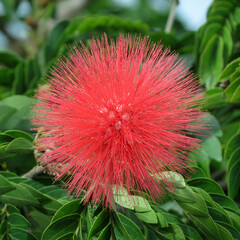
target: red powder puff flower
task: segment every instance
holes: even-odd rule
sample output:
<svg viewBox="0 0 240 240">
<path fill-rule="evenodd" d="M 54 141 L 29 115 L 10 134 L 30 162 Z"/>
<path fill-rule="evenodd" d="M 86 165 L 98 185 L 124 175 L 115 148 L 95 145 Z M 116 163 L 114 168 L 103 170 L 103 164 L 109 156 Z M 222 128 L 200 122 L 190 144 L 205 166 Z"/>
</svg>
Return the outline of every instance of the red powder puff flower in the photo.
<svg viewBox="0 0 240 240">
<path fill-rule="evenodd" d="M 154 45 L 146 38 L 138 37 L 134 39 L 121 35 L 115 43 L 112 39 L 109 45 L 106 35 L 100 40 L 92 40 L 90 44 L 90 50 L 83 44 L 77 46 L 70 52 L 68 57 L 60 60 L 57 67 L 52 69 L 47 86 L 40 88 L 36 95 L 37 101 L 35 108 L 35 124 L 43 129 L 42 137 L 36 141 L 37 150 L 45 152 L 40 160 L 55 176 L 56 181 L 65 177 L 67 189 L 78 196 L 82 191 L 86 191 L 85 202 L 91 199 L 95 204 L 101 197 L 107 205 L 112 195 L 112 185 L 126 186 L 128 190 L 143 190 L 155 198 L 163 193 L 162 187 L 155 176 L 166 170 L 179 171 L 187 166 L 188 162 L 187 154 L 198 147 L 200 141 L 193 136 L 203 127 L 202 120 L 202 113 L 197 106 L 203 97 L 195 77 L 187 70 L 185 64 L 174 54 L 168 50 L 163 50 L 160 44 Z"/>
</svg>

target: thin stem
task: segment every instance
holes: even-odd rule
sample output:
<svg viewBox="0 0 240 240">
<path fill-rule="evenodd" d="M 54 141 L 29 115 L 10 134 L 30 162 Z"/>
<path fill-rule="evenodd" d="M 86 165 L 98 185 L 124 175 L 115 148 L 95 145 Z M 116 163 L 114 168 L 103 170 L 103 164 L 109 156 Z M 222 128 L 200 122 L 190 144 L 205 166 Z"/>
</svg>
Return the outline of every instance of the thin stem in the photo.
<svg viewBox="0 0 240 240">
<path fill-rule="evenodd" d="M 21 176 L 24 178 L 28 178 L 32 179 L 33 178 L 37 175 L 43 172 L 44 168 L 45 167 L 40 166 L 36 166 L 28 172 Z"/>
<path fill-rule="evenodd" d="M 166 33 L 170 33 L 172 28 L 175 16 L 176 8 L 178 4 L 178 0 L 172 0 L 172 2 L 169 15 L 167 21 L 166 25 L 165 30 Z"/>
</svg>

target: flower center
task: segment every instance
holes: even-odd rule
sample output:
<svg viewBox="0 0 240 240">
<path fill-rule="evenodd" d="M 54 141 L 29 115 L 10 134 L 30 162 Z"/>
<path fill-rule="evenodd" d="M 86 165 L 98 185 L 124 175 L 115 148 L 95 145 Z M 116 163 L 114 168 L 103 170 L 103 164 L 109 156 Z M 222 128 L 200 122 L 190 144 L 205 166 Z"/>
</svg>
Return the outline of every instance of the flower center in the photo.
<svg viewBox="0 0 240 240">
<path fill-rule="evenodd" d="M 125 112 L 122 104 L 120 104 L 115 107 L 111 107 L 111 109 L 106 108 L 102 108 L 99 113 L 106 114 L 107 118 L 109 122 L 109 125 L 114 129 L 118 131 L 121 130 L 121 129 L 123 125 L 124 124 L 130 121 L 130 117 L 129 113 Z"/>
</svg>

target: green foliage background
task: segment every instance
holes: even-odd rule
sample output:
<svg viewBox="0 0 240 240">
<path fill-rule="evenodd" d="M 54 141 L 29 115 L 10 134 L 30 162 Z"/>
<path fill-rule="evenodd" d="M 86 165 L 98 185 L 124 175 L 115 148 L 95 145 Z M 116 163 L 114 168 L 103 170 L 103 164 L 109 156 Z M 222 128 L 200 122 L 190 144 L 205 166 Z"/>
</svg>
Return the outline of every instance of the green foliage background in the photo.
<svg viewBox="0 0 240 240">
<path fill-rule="evenodd" d="M 111 1 L 103 0 L 88 1 L 81 9 L 64 20 L 56 21 L 56 9 L 59 3 L 52 0 L 29 0 L 33 10 L 32 15 L 21 19 L 29 25 L 29 38 L 27 42 L 17 42 L 8 35 L 12 50 L 0 51 L 0 239 L 29 240 L 39 239 L 44 240 L 84 239 L 113 240 L 173 239 L 182 240 L 225 240 L 240 239 L 240 102 L 240 2 L 236 0 L 214 0 L 207 14 L 207 22 L 196 32 L 188 32 L 179 21 L 175 20 L 172 31 L 168 34 L 163 30 L 167 20 L 167 15 L 160 15 L 150 7 L 147 0 L 141 0 L 137 9 L 117 8 L 112 5 Z M 34 134 L 29 120 L 32 97 L 37 86 L 43 82 L 44 76 L 60 55 L 66 53 L 66 46 L 81 41 L 87 44 L 92 37 L 101 35 L 104 31 L 111 38 L 117 37 L 119 33 L 126 33 L 148 35 L 155 42 L 161 41 L 165 46 L 169 46 L 192 64 L 192 70 L 198 75 L 206 94 L 206 101 L 203 108 L 210 113 L 209 122 L 212 126 L 209 138 L 203 138 L 202 148 L 199 153 L 189 156 L 197 162 L 192 166 L 196 171 L 186 180 L 180 175 L 169 172 L 164 174 L 176 185 L 175 191 L 169 190 L 168 196 L 160 202 L 154 203 L 148 197 L 144 199 L 137 193 L 133 192 L 131 196 L 124 190 L 114 196 L 114 209 L 103 208 L 100 202 L 98 206 L 83 205 L 81 197 L 76 199 L 61 188 L 61 182 L 52 183 L 52 177 L 41 171 L 32 177 L 27 174 L 36 164 L 37 155 L 34 151 Z M 2 0 L 6 12 L 1 18 L 0 29 L 4 32 L 9 21 L 16 17 L 16 9 L 22 1 Z M 49 31 L 48 24 L 51 19 L 54 25 Z"/>
</svg>

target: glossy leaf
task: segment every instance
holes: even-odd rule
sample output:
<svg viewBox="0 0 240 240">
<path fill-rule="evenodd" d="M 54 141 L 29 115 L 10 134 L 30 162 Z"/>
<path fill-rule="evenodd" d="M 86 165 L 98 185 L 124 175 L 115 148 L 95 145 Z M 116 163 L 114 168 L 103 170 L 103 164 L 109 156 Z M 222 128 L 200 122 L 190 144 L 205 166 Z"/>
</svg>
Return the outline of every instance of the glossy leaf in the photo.
<svg viewBox="0 0 240 240">
<path fill-rule="evenodd" d="M 158 218 L 154 210 L 150 210 L 152 211 L 142 212 L 136 212 L 135 214 L 138 218 L 139 219 L 144 222 L 152 224 L 157 224 L 158 222 Z"/>
<path fill-rule="evenodd" d="M 230 79 L 230 76 L 234 73 L 235 69 L 239 66 L 240 62 L 240 58 L 238 58 L 234 60 L 228 64 L 221 74 L 219 78 L 219 81 L 222 82 Z"/>
<path fill-rule="evenodd" d="M 11 239 L 16 240 L 37 240 L 37 238 L 36 238 L 29 232 L 21 228 L 15 227 L 14 228 L 10 228 L 10 230 L 9 234 L 11 237 Z"/>
<path fill-rule="evenodd" d="M 146 212 L 151 210 L 151 207 L 148 201 L 142 197 L 138 196 L 131 196 L 131 197 L 133 200 L 134 210 L 137 212 Z"/>
<path fill-rule="evenodd" d="M 13 184 L 12 182 L 12 184 L 15 188 L 15 189 L 0 196 L 0 202 L 7 203 L 18 206 L 37 205 L 39 204 L 39 201 L 26 189 L 18 184 Z"/>
<path fill-rule="evenodd" d="M 195 179 L 194 179 L 188 182 L 189 185 L 201 188 L 207 192 L 209 193 L 213 193 L 224 194 L 223 190 L 222 189 L 216 182 L 209 178 L 197 178 Z"/>
<path fill-rule="evenodd" d="M 236 197 L 239 192 L 240 186 L 240 159 L 235 163 L 233 164 L 229 172 L 228 183 L 229 185 L 228 194 L 233 200 Z"/>
<path fill-rule="evenodd" d="M 222 151 L 221 144 L 217 137 L 213 136 L 212 136 L 208 138 L 207 138 L 205 142 L 204 142 L 202 146 L 203 150 L 207 153 L 208 157 L 217 161 L 221 161 L 222 159 Z"/>
<path fill-rule="evenodd" d="M 93 223 L 93 224 L 89 232 L 88 238 L 89 240 L 96 234 L 107 226 L 109 222 L 109 211 L 106 207 L 97 217 Z"/>
<path fill-rule="evenodd" d="M 73 214 L 80 214 L 82 212 L 83 208 L 82 201 L 81 199 L 77 199 L 77 200 L 72 201 L 62 206 L 56 213 L 53 217 L 51 222 L 53 223 L 54 222 L 59 219 L 60 219 L 66 215 Z"/>
<path fill-rule="evenodd" d="M 77 229 L 79 217 L 79 214 L 69 214 L 71 215 L 66 215 L 63 217 L 51 223 L 45 230 L 42 236 L 41 240 L 56 240 L 63 236 L 67 234 L 73 235 Z"/>
<path fill-rule="evenodd" d="M 116 239 L 137 240 L 143 240 L 145 239 L 141 231 L 135 223 L 133 222 L 128 218 L 122 214 L 121 213 L 117 213 L 117 215 L 115 215 L 115 220 L 113 225 L 114 229 L 114 234 L 115 232 Z"/>
<path fill-rule="evenodd" d="M 26 189 L 38 200 L 40 204 L 38 208 L 41 209 L 43 209 L 45 213 L 50 214 L 54 214 L 62 205 L 55 199 L 48 195 L 44 194 L 37 190 L 27 184 L 27 180 L 20 184 Z"/>
<path fill-rule="evenodd" d="M 187 237 L 189 239 L 198 240 L 202 240 L 202 238 L 200 234 L 192 227 L 189 226 L 185 224 L 179 224 L 179 226 L 182 230 L 186 238 Z"/>
<path fill-rule="evenodd" d="M 158 230 L 159 233 L 168 239 L 174 240 L 176 239 L 180 240 L 184 240 L 186 239 L 184 234 L 181 228 L 177 225 L 173 224 L 169 224 L 169 226 L 167 228 L 159 229 Z"/>
<path fill-rule="evenodd" d="M 232 199 L 225 195 L 220 194 L 216 194 L 217 193 L 213 194 L 210 194 L 210 195 L 214 201 L 221 205 L 224 208 L 233 209 L 233 210 L 238 212 L 240 213 L 239 207 L 237 205 Z"/>
<path fill-rule="evenodd" d="M 16 213 L 12 213 L 8 218 L 8 220 L 11 228 L 12 226 L 21 228 L 26 229 L 29 227 L 30 227 L 31 224 L 27 221 L 27 219 L 20 214 Z"/>
<path fill-rule="evenodd" d="M 8 148 L 7 146 L 6 151 L 10 153 L 27 154 L 32 152 L 33 144 L 33 143 L 25 138 L 19 137 L 21 138 L 18 138 L 14 139 L 10 144 L 9 142 Z"/>
<path fill-rule="evenodd" d="M 211 89 L 215 87 L 219 76 L 222 70 L 224 62 L 223 57 L 223 37 L 215 35 L 212 35 L 211 39 L 209 39 L 207 44 L 202 53 L 200 58 L 200 62 L 199 73 L 201 77 L 202 82 L 205 84 L 207 89 Z"/>
<path fill-rule="evenodd" d="M 110 240 L 111 236 L 111 224 L 109 223 L 102 231 L 97 239 L 98 240 Z"/>
<path fill-rule="evenodd" d="M 0 195 L 6 193 L 15 189 L 16 187 L 7 180 L 4 176 L 0 175 Z"/>
<path fill-rule="evenodd" d="M 231 155 L 235 150 L 235 149 L 239 147 L 240 138 L 240 134 L 238 133 L 233 136 L 232 137 L 227 143 L 226 147 L 225 148 L 224 157 L 226 160 L 230 160 L 229 159 Z"/>
<path fill-rule="evenodd" d="M 3 133 L 3 134 L 10 137 L 15 138 L 24 138 L 32 142 L 33 140 L 32 136 L 31 136 L 27 133 L 22 131 L 16 130 L 9 130 Z"/>
</svg>

